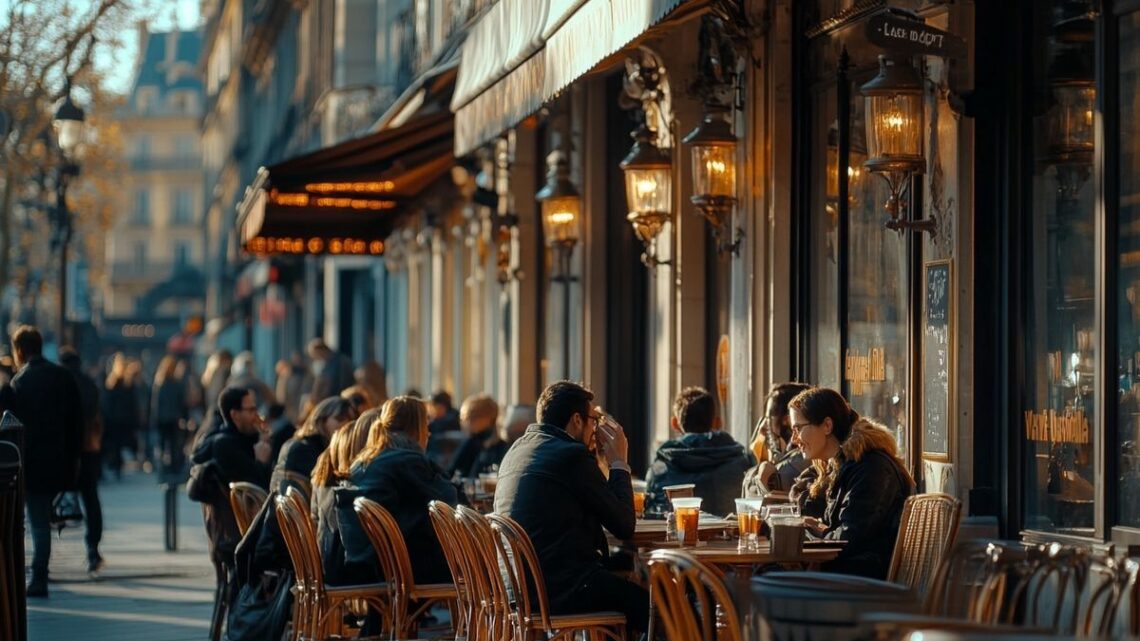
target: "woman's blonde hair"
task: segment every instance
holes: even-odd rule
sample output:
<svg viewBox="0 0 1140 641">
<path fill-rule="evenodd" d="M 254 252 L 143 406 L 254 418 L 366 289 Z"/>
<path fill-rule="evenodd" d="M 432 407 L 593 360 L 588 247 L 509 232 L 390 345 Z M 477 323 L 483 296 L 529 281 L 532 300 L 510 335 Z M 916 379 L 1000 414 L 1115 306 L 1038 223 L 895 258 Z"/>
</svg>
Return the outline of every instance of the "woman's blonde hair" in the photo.
<svg viewBox="0 0 1140 641">
<path fill-rule="evenodd" d="M 179 362 L 175 356 L 167 354 L 162 358 L 157 368 L 154 381 L 156 385 L 160 385 L 168 379 L 174 380 L 176 370 Z"/>
<path fill-rule="evenodd" d="M 332 436 L 328 447 L 319 457 L 312 475 L 313 487 L 330 487 L 347 478 L 353 461 L 366 446 L 372 426 L 379 419 L 381 412 L 377 408 L 365 412 L 354 422 L 338 428 Z"/>
<path fill-rule="evenodd" d="M 426 404 L 420 399 L 409 396 L 397 396 L 387 401 L 382 408 L 380 418 L 375 423 L 369 433 L 367 445 L 357 458 L 355 463 L 368 464 L 382 452 L 393 447 L 408 449 L 420 449 L 419 442 L 423 432 L 427 427 L 427 413 Z"/>
<path fill-rule="evenodd" d="M 105 381 L 105 386 L 109 389 L 114 387 L 121 382 L 129 384 L 128 370 L 129 360 L 123 352 L 118 352 L 113 355 L 111 370 Z"/>
<path fill-rule="evenodd" d="M 338 423 L 353 419 L 354 415 L 351 405 L 348 401 L 337 397 L 330 397 L 320 402 L 307 417 L 301 428 L 296 431 L 293 438 L 302 438 L 321 433 L 323 425 L 330 419 L 336 418 Z"/>
</svg>

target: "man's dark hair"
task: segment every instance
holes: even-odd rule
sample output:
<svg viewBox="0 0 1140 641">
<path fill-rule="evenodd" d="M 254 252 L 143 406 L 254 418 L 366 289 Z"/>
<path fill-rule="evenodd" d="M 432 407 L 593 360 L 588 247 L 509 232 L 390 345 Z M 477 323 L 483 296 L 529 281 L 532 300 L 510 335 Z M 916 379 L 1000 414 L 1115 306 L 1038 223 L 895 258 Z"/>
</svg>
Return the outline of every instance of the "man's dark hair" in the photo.
<svg viewBox="0 0 1140 641">
<path fill-rule="evenodd" d="M 785 382 L 772 385 L 767 396 L 767 402 L 774 402 L 781 416 L 788 414 L 788 404 L 795 396 L 807 390 L 812 386 L 798 382 Z"/>
<path fill-rule="evenodd" d="M 437 390 L 431 395 L 430 402 L 441 405 L 447 408 L 452 408 L 452 399 L 449 393 L 444 390 Z"/>
<path fill-rule="evenodd" d="M 683 432 L 688 433 L 706 433 L 712 430 L 714 420 L 717 415 L 717 403 L 708 391 L 700 387 L 693 386 L 682 389 L 675 399 L 673 406 L 673 412 Z"/>
<path fill-rule="evenodd" d="M 59 361 L 61 365 L 70 369 L 78 370 L 81 366 L 81 360 L 77 351 L 70 347 L 62 347 L 59 352 Z"/>
<path fill-rule="evenodd" d="M 243 399 L 253 393 L 249 388 L 237 386 L 229 386 L 224 389 L 219 396 L 218 401 L 218 407 L 222 415 L 223 420 L 227 423 L 232 421 L 230 411 L 241 409 Z"/>
<path fill-rule="evenodd" d="M 567 427 L 573 414 L 580 414 L 584 420 L 589 416 L 594 394 L 582 385 L 569 381 L 558 381 L 546 387 L 538 399 L 536 406 L 536 416 L 539 423 L 547 424 L 563 429 Z"/>
<path fill-rule="evenodd" d="M 21 353 L 25 359 L 42 355 L 43 341 L 43 337 L 36 327 L 29 325 L 23 325 L 18 327 L 12 335 L 12 346 Z"/>
</svg>

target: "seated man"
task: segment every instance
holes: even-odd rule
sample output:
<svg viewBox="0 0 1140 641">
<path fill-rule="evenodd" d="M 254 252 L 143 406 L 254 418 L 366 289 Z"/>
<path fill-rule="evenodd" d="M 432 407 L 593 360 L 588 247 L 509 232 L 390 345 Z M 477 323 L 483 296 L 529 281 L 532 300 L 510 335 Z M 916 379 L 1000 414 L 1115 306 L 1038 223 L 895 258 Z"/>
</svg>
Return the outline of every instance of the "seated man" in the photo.
<svg viewBox="0 0 1140 641">
<path fill-rule="evenodd" d="M 721 431 L 721 421 L 717 414 L 716 400 L 701 387 L 687 387 L 680 392 L 674 402 L 671 429 L 681 437 L 661 444 L 647 474 L 646 510 L 672 511 L 663 487 L 680 484 L 695 484 L 694 495 L 703 498 L 701 510 L 722 517 L 735 511 L 734 499 L 740 497 L 740 489 L 745 473 L 755 463 L 752 455 L 730 435 Z"/>
<path fill-rule="evenodd" d="M 469 397 L 462 402 L 459 415 L 462 428 L 467 437 L 463 442 L 446 474 L 448 478 L 454 478 L 456 474 L 465 478 L 471 478 L 479 473 L 473 468 L 481 452 L 490 445 L 496 434 L 496 423 L 499 411 L 498 404 L 487 394 L 478 394 Z"/>
<path fill-rule="evenodd" d="M 810 388 L 806 384 L 794 382 L 774 384 L 770 389 L 767 398 L 765 416 L 757 427 L 757 432 L 764 432 L 769 457 L 747 472 L 744 481 L 743 494 L 747 497 L 763 497 L 771 491 L 790 491 L 798 477 L 810 466 L 795 440 L 789 417 L 788 404 L 796 395 Z"/>
<path fill-rule="evenodd" d="M 648 627 L 649 595 L 643 588 L 607 571 L 601 561 L 607 549 L 603 526 L 619 539 L 632 539 L 635 523 L 631 478 L 627 463 L 628 443 L 621 427 L 614 423 L 600 423 L 600 413 L 591 408 L 593 393 L 577 384 L 561 380 L 545 388 L 536 405 L 537 420 L 507 452 L 500 467 L 494 510 L 515 520 L 526 530 L 536 549 L 553 613 L 566 614 L 600 611 L 621 611 L 633 629 L 644 632 Z M 599 453 L 605 458 L 610 472 L 608 482 L 599 468 Z"/>
</svg>

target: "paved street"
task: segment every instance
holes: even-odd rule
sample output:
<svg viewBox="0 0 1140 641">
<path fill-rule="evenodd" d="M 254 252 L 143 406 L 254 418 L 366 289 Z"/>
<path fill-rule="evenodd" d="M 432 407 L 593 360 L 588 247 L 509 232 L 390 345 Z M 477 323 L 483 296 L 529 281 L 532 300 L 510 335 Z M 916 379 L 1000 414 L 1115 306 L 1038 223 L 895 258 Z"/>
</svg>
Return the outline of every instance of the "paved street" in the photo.
<svg viewBox="0 0 1140 641">
<path fill-rule="evenodd" d="M 180 493 L 178 551 L 170 554 L 163 549 L 162 522 L 163 496 L 153 474 L 125 474 L 121 482 L 107 481 L 100 487 L 105 514 L 106 527 L 101 551 L 107 562 L 98 580 L 91 580 L 86 573 L 82 527 L 64 530 L 62 539 L 53 539 L 50 598 L 29 600 L 28 629 L 30 641 L 143 641 L 199 641 L 206 638 L 212 605 L 213 576 L 206 554 L 206 544 L 199 507 Z M 30 565 L 31 541 L 25 541 Z"/>
</svg>

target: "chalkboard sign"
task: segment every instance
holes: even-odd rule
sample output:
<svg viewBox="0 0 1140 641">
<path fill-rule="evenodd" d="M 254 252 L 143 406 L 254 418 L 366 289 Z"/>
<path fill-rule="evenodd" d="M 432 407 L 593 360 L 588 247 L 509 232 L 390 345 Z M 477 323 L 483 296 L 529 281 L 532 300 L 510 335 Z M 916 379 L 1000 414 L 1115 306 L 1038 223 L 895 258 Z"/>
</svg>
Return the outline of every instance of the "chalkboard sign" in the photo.
<svg viewBox="0 0 1140 641">
<path fill-rule="evenodd" d="M 950 461 L 955 408 L 954 399 L 954 309 L 953 302 L 954 290 L 951 260 L 928 261 L 924 266 L 924 286 L 922 354 L 923 456 L 928 459 Z"/>
</svg>

